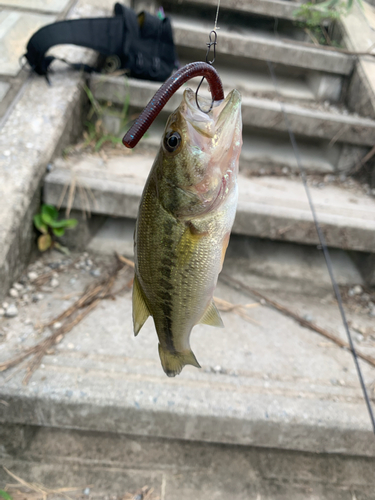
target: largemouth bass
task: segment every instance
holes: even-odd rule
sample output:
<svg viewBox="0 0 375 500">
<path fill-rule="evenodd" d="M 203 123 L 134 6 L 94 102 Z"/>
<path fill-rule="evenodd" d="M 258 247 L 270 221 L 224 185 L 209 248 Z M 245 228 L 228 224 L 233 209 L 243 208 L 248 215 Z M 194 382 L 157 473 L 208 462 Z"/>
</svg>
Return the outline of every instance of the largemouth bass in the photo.
<svg viewBox="0 0 375 500">
<path fill-rule="evenodd" d="M 135 265 L 135 276 L 133 288 L 133 316 L 134 334 L 137 335 L 148 317 L 153 317 L 159 341 L 159 354 L 164 371 L 169 376 L 177 376 L 185 365 L 200 366 L 190 347 L 189 339 L 192 328 L 199 323 L 222 327 L 223 323 L 213 301 L 213 293 L 221 270 L 235 215 L 238 195 L 237 190 L 238 165 L 242 142 L 241 97 L 238 91 L 234 90 L 222 101 L 216 102 L 208 115 L 197 108 L 194 91 L 186 89 L 181 104 L 169 118 L 162 138 L 161 145 L 146 183 L 140 203 L 134 239 Z M 200 105 L 209 107 L 210 100 Z"/>
</svg>

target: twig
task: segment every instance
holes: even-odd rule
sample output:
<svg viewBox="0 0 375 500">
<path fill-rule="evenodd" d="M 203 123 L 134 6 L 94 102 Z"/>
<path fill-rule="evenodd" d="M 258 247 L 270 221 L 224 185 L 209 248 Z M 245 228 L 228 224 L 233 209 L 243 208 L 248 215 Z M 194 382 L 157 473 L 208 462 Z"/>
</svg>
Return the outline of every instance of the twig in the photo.
<svg viewBox="0 0 375 500">
<path fill-rule="evenodd" d="M 360 161 L 356 164 L 351 173 L 355 173 L 368 161 L 375 155 L 375 145 Z"/>
<path fill-rule="evenodd" d="M 75 491 L 82 489 L 80 488 L 68 488 L 50 489 L 43 486 L 37 483 L 29 483 L 16 475 L 10 471 L 3 465 L 3 468 L 7 474 L 8 474 L 19 483 L 23 487 L 33 491 L 38 494 L 42 494 L 43 500 L 47 500 L 48 496 L 51 495 L 61 494 L 68 499 L 71 499 L 65 493 Z"/>
<path fill-rule="evenodd" d="M 119 273 L 124 266 L 122 262 L 118 261 L 114 271 L 106 278 L 88 288 L 78 300 L 65 311 L 43 326 L 43 329 L 51 326 L 57 322 L 66 321 L 63 325 L 46 338 L 37 344 L 27 349 L 17 356 L 5 362 L 0 364 L 0 372 L 8 369 L 20 364 L 29 357 L 33 356 L 27 366 L 27 372 L 23 381 L 24 385 L 28 383 L 32 375 L 39 366 L 44 356 L 52 347 L 60 342 L 66 333 L 67 333 L 95 308 L 100 301 L 111 295 L 112 299 L 114 294 L 110 291 Z M 82 312 L 78 313 L 78 310 L 85 308 Z M 123 290 L 124 287 L 119 290 Z"/>
<path fill-rule="evenodd" d="M 115 254 L 118 260 L 123 263 L 133 268 L 135 267 L 134 262 L 121 255 L 117 252 L 115 252 Z"/>
<path fill-rule="evenodd" d="M 243 318 L 255 324 L 260 325 L 260 323 L 252 318 L 243 311 L 243 309 L 248 308 L 258 307 L 260 303 L 255 303 L 243 305 L 239 304 L 233 304 L 223 299 L 217 298 L 219 297 L 214 297 L 214 301 L 217 305 L 219 310 L 226 312 L 233 312 Z"/>
<path fill-rule="evenodd" d="M 220 277 L 230 284 L 240 288 L 245 291 L 262 299 L 269 305 L 286 315 L 296 320 L 299 324 L 316 332 L 336 343 L 338 345 L 351 351 L 350 345 L 345 341 L 342 340 L 338 337 L 328 332 L 328 331 L 312 322 L 307 320 L 291 310 L 277 302 L 268 298 L 264 295 L 248 286 L 236 279 L 231 277 L 224 273 L 221 273 Z M 358 357 L 364 360 L 374 367 L 375 367 L 375 358 L 365 354 L 357 350 Z"/>
</svg>

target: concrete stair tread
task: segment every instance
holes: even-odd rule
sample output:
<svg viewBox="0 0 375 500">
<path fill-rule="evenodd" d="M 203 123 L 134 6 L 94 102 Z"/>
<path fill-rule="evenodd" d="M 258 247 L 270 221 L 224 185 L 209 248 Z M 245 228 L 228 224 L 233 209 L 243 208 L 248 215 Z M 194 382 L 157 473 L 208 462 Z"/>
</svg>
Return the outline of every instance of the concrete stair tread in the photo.
<svg viewBox="0 0 375 500">
<path fill-rule="evenodd" d="M 267 70 L 265 72 L 263 67 L 257 68 L 252 65 L 246 68 L 236 67 L 230 67 L 220 63 L 220 58 L 215 63 L 215 68 L 218 72 L 222 80 L 226 93 L 235 87 L 241 92 L 242 96 L 275 96 L 275 89 L 271 78 Z M 295 101 L 314 101 L 315 97 L 314 93 L 303 77 L 297 77 L 293 75 L 283 75 L 278 77 L 279 89 L 280 94 L 283 98 Z M 196 87 L 199 83 L 201 78 L 189 80 L 189 86 Z M 183 57 L 179 59 L 181 66 L 191 62 Z"/>
<path fill-rule="evenodd" d="M 157 341 L 152 320 L 148 320 L 137 338 L 132 335 L 131 310 L 131 294 L 129 290 L 114 300 L 104 301 L 72 330 L 43 362 L 26 387 L 22 383 L 23 374 L 16 370 L 10 380 L 7 373 L 1 373 L 0 396 L 7 404 L 0 405 L 0 421 L 5 422 L 183 439 L 306 451 L 375 456 L 375 446 L 366 409 L 350 354 L 334 345 L 327 347 L 320 336 L 274 310 L 260 306 L 247 310 L 253 321 L 249 322 L 233 313 L 222 313 L 226 328 L 222 330 L 200 325 L 194 329 L 191 340 L 193 350 L 202 365 L 201 371 L 187 366 L 180 376 L 174 379 L 167 378 L 162 371 L 157 352 Z M 59 290 L 38 303 L 22 308 L 19 317 L 12 320 L 12 333 L 0 351 L 0 360 L 4 360 L 19 350 L 21 335 L 25 346 L 35 343 L 34 329 L 29 326 L 26 334 L 23 322 L 27 316 L 37 322 L 47 321 L 76 299 L 71 295 L 88 285 L 90 275 L 72 270 L 59 275 Z M 308 311 L 318 315 L 320 325 L 343 337 L 339 314 L 334 303 L 322 304 L 319 298 L 282 294 L 280 282 L 275 296 L 301 313 Z M 248 304 L 252 299 L 220 281 L 215 295 L 236 304 Z M 239 268 L 231 274 L 254 286 L 254 279 Z M 374 369 L 365 364 L 363 368 L 366 380 L 373 380 Z M 118 288 L 130 280 L 126 273 L 117 283 Z M 370 355 L 375 350 L 368 347 L 367 351 Z M 254 278 L 258 286 L 261 280 Z"/>
<path fill-rule="evenodd" d="M 130 154 L 126 156 L 117 154 L 105 161 L 98 156 L 90 156 L 67 161 L 59 160 L 55 163 L 55 169 L 46 176 L 44 188 L 44 202 L 58 205 L 61 201 L 61 195 L 65 186 L 72 184 L 72 180 L 90 191 L 95 199 L 90 208 L 93 212 L 116 216 L 135 218 L 144 184 L 153 161 L 153 155 Z M 299 179 L 268 176 L 249 178 L 239 174 L 239 202 L 234 229 L 235 233 L 306 243 L 318 243 L 310 209 L 302 183 Z M 310 187 L 319 218 L 329 245 L 346 249 L 372 251 L 375 247 L 375 199 L 360 192 L 360 188 L 347 189 L 337 186 L 327 185 L 322 189 Z M 85 202 L 78 188 L 72 200 L 73 208 L 81 209 L 85 207 Z M 67 190 L 61 206 L 66 206 L 68 198 Z"/>
<path fill-rule="evenodd" d="M 260 60 L 269 60 L 279 64 L 312 70 L 323 71 L 343 75 L 349 75 L 353 68 L 354 61 L 352 57 L 345 54 L 317 47 L 300 44 L 296 40 L 277 37 L 270 32 L 242 28 L 238 29 L 221 23 L 219 39 L 220 47 L 220 53 Z M 212 23 L 202 21 L 193 17 L 171 15 L 171 19 L 174 32 L 174 39 L 177 46 L 202 49 L 207 41 L 207 35 L 212 28 Z"/>
<path fill-rule="evenodd" d="M 331 106 L 327 109 L 323 105 L 309 106 L 300 104 L 283 103 L 284 109 L 287 114 L 290 125 L 294 131 L 302 136 L 366 146 L 372 146 L 375 141 L 375 121 L 369 118 L 360 117 L 345 110 L 341 111 L 337 107 Z M 91 87 L 96 98 L 112 102 L 116 104 L 122 104 L 128 92 L 130 96 L 131 107 L 143 108 L 152 97 L 160 85 L 154 82 L 131 79 L 125 81 L 123 77 L 103 76 L 94 75 L 91 80 Z M 244 95 L 242 102 L 242 113 L 244 126 L 281 131 L 286 131 L 286 126 L 280 103 L 277 99 L 269 99 Z M 186 86 L 178 90 L 163 108 L 163 112 L 172 112 L 180 103 L 182 94 Z M 226 87 L 227 91 L 233 88 L 232 84 Z M 189 81 L 189 87 L 194 88 L 194 82 L 192 86 Z M 208 95 L 207 92 L 202 91 L 202 95 Z"/>
<path fill-rule="evenodd" d="M 231 0 L 222 0 L 220 5 L 222 9 L 228 9 L 237 12 L 238 14 L 245 13 L 250 13 L 280 18 L 283 19 L 296 20 L 296 17 L 293 12 L 300 7 L 301 3 L 295 1 L 271 0 L 264 0 L 260 1 L 254 0 L 242 0 L 234 2 Z M 179 0 L 179 4 L 185 5 L 191 8 L 195 5 L 201 5 L 205 7 L 209 6 L 213 7 L 217 7 L 217 0 Z"/>
</svg>

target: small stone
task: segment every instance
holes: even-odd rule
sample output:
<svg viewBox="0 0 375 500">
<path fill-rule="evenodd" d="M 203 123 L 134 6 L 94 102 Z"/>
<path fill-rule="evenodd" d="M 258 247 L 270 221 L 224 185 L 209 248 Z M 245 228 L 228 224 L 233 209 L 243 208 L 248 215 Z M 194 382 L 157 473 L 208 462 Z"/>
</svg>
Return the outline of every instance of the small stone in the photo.
<svg viewBox="0 0 375 500">
<path fill-rule="evenodd" d="M 30 272 L 29 272 L 27 276 L 28 276 L 28 278 L 31 282 L 35 281 L 38 277 L 38 274 L 36 272 L 32 271 Z"/>
<path fill-rule="evenodd" d="M 23 286 L 21 283 L 14 283 L 12 288 L 16 289 L 18 291 L 22 291 L 24 287 Z"/>
<path fill-rule="evenodd" d="M 326 183 L 330 183 L 335 181 L 336 179 L 336 177 L 334 175 L 328 174 L 324 176 L 324 182 Z"/>
<path fill-rule="evenodd" d="M 30 319 L 32 318 L 27 318 L 24 320 L 24 324 L 27 325 L 29 325 L 33 323 L 34 322 Z"/>
<path fill-rule="evenodd" d="M 55 278 L 53 278 L 50 282 L 50 284 L 52 288 L 56 288 L 59 284 L 59 281 Z"/>
<path fill-rule="evenodd" d="M 5 317 L 12 318 L 12 317 L 16 317 L 18 315 L 18 311 L 17 307 L 13 304 L 10 304 L 6 310 L 5 313 Z"/>
<path fill-rule="evenodd" d="M 58 262 L 50 262 L 52 263 L 48 263 L 48 266 L 52 269 L 58 269 L 60 267 L 60 263 Z"/>
<path fill-rule="evenodd" d="M 259 301 L 261 305 L 266 305 L 266 300 L 262 298 L 263 299 L 259 299 L 261 300 Z"/>
<path fill-rule="evenodd" d="M 6 310 L 9 306 L 10 305 L 6 302 L 3 302 L 2 304 L 2 308 Z"/>
<path fill-rule="evenodd" d="M 344 380 L 342 378 L 339 382 L 339 383 L 341 386 L 345 386 L 346 384 Z"/>
<path fill-rule="evenodd" d="M 282 169 L 282 173 L 285 175 L 286 175 L 290 172 L 289 171 L 288 167 L 283 167 Z"/>
<path fill-rule="evenodd" d="M 17 298 L 19 297 L 19 293 L 15 288 L 11 288 L 9 291 L 9 295 L 13 298 Z"/>
<path fill-rule="evenodd" d="M 26 305 L 30 303 L 30 296 L 26 294 L 21 298 L 23 298 L 23 302 L 25 306 Z"/>
<path fill-rule="evenodd" d="M 215 373 L 221 373 L 222 369 L 223 368 L 219 365 L 218 365 L 214 367 L 213 370 Z"/>
<path fill-rule="evenodd" d="M 361 294 L 363 292 L 363 288 L 359 285 L 357 285 L 348 290 L 348 294 L 350 297 Z"/>
<path fill-rule="evenodd" d="M 53 328 L 56 330 L 60 328 L 61 328 L 62 324 L 61 322 L 56 322 L 53 324 Z"/>
<path fill-rule="evenodd" d="M 101 273 L 100 269 L 95 269 L 91 271 L 90 274 L 95 277 L 100 277 Z"/>
<path fill-rule="evenodd" d="M 44 297 L 45 296 L 41 293 L 37 293 L 32 296 L 32 300 L 33 302 L 37 302 L 43 299 Z"/>
<path fill-rule="evenodd" d="M 2 308 L 0 308 L 0 317 L 4 316 L 5 312 L 6 311 Z"/>
<path fill-rule="evenodd" d="M 306 321 L 311 322 L 314 320 L 313 316 L 310 314 L 307 314 L 303 315 L 303 317 Z"/>
<path fill-rule="evenodd" d="M 364 340 L 364 336 L 360 333 L 357 333 L 356 338 L 358 342 L 362 342 Z"/>
<path fill-rule="evenodd" d="M 87 496 L 90 494 L 90 488 L 86 488 L 83 490 L 83 494 Z"/>
<path fill-rule="evenodd" d="M 74 344 L 72 343 L 68 343 L 67 347 L 69 348 L 67 349 L 74 349 Z"/>
<path fill-rule="evenodd" d="M 86 259 L 86 265 L 90 267 L 92 267 L 93 263 L 94 262 L 90 259 Z"/>
</svg>

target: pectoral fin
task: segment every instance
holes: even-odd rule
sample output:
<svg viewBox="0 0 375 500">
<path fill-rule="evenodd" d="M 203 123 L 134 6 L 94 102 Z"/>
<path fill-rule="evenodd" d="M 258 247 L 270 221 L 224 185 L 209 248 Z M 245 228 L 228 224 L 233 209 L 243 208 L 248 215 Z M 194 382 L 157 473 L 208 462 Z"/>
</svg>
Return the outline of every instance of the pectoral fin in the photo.
<svg viewBox="0 0 375 500">
<path fill-rule="evenodd" d="M 187 222 L 185 230 L 180 240 L 177 248 L 178 262 L 179 266 L 183 266 L 187 265 L 192 257 L 195 253 L 198 246 L 203 238 L 209 236 L 208 232 L 200 232 L 191 222 Z"/>
<path fill-rule="evenodd" d="M 179 374 L 185 365 L 192 365 L 198 368 L 200 368 L 199 364 L 195 357 L 194 353 L 190 350 L 184 352 L 178 353 L 171 353 L 163 349 L 160 343 L 158 346 L 160 359 L 162 364 L 163 369 L 168 377 L 173 377 Z"/>
<path fill-rule="evenodd" d="M 132 300 L 133 308 L 133 324 L 134 334 L 136 337 L 140 330 L 147 319 L 151 314 L 144 299 L 143 292 L 139 283 L 137 276 L 134 277 L 133 288 Z"/>
<path fill-rule="evenodd" d="M 224 328 L 224 325 L 219 312 L 216 307 L 213 301 L 212 301 L 207 308 L 200 321 L 198 322 L 201 324 L 205 324 L 222 328 Z"/>
</svg>

